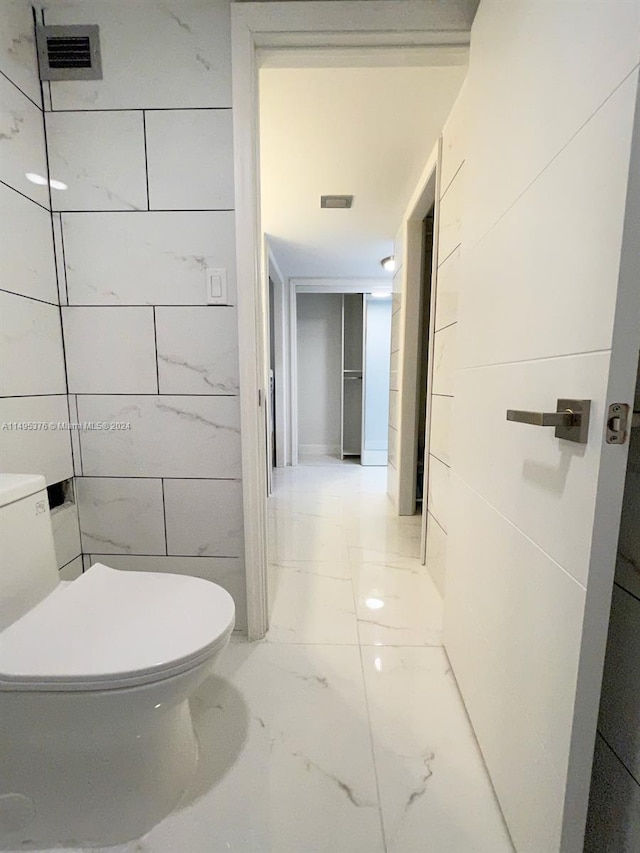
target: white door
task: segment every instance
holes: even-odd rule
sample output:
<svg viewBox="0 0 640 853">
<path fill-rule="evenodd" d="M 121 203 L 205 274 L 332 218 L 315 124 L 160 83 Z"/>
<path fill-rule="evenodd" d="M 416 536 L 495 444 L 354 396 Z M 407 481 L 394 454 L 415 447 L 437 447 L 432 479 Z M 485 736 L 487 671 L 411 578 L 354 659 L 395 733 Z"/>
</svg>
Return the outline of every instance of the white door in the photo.
<svg viewBox="0 0 640 853">
<path fill-rule="evenodd" d="M 640 5 L 622 0 L 542 3 L 531 0 L 482 0 L 472 34 L 463 237 L 463 285 L 460 295 L 445 608 L 445 644 L 518 853 L 581 853 L 628 445 L 606 443 L 607 406 L 632 403 L 640 337 L 640 137 L 632 137 L 638 93 Z M 558 398 L 590 399 L 591 413 L 587 444 L 556 438 L 553 428 L 506 421 L 506 409 L 554 412 Z"/>
</svg>

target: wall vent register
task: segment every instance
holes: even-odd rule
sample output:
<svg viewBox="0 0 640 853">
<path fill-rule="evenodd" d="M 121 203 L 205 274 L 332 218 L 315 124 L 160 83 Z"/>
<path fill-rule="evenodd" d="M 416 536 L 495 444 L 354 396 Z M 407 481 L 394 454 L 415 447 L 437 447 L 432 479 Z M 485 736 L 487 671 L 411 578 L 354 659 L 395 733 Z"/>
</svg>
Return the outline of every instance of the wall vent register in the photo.
<svg viewBox="0 0 640 853">
<path fill-rule="evenodd" d="M 353 204 L 353 195 L 323 195 L 321 197 L 320 204 L 321 208 L 332 209 L 350 209 Z"/>
<path fill-rule="evenodd" d="M 85 80 L 102 79 L 102 71 L 99 38 L 99 27 L 95 25 L 37 25 L 36 30 L 36 37 L 41 80 L 61 81 L 66 80 Z"/>
</svg>

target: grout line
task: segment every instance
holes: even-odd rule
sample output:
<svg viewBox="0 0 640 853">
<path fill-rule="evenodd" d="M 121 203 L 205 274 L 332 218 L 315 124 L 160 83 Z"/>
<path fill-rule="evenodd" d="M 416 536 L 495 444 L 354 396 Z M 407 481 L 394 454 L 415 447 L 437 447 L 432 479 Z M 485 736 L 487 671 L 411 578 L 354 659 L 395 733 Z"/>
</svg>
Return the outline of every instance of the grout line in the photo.
<svg viewBox="0 0 640 853">
<path fill-rule="evenodd" d="M 62 255 L 62 272 L 64 280 L 64 286 L 66 298 L 66 306 L 69 306 L 68 287 L 66 257 L 64 238 L 64 228 L 62 215 L 59 211 L 57 214 L 59 218 L 60 230 L 60 236 Z"/>
<path fill-rule="evenodd" d="M 53 109 L 52 111 L 59 113 L 74 113 L 78 112 L 82 113 L 87 112 L 91 113 L 96 112 L 135 112 L 139 111 L 154 112 L 164 112 L 171 111 L 178 112 L 201 111 L 231 111 L 233 107 L 150 107 L 132 106 L 130 107 L 122 107 L 118 108 L 112 107 L 83 108 L 77 109 Z"/>
<path fill-rule="evenodd" d="M 157 394 L 160 395 L 159 368 L 157 334 L 156 311 L 156 307 L 152 305 L 153 319 L 154 345 L 155 355 L 156 376 L 157 390 Z M 222 395 L 210 395 L 213 396 L 224 396 Z"/>
<path fill-rule="evenodd" d="M 429 452 L 429 456 L 433 457 L 435 459 L 448 469 L 450 470 L 451 469 L 451 465 L 443 460 L 433 452 Z"/>
<path fill-rule="evenodd" d="M 39 105 L 6 74 L 0 70 L 0 75 L 3 77 L 38 109 L 42 112 L 44 112 L 44 109 L 42 105 Z M 42 90 L 41 95 L 42 97 Z"/>
<path fill-rule="evenodd" d="M 21 191 L 4 181 L 0 179 L 0 184 L 4 185 L 4 186 L 20 195 L 24 198 L 33 203 L 50 214 L 52 211 L 44 205 L 43 205 Z"/>
<path fill-rule="evenodd" d="M 429 509 L 427 506 L 427 515 L 432 518 L 432 519 L 446 536 L 448 535 L 447 532 L 442 525 Z"/>
<path fill-rule="evenodd" d="M 465 163 L 465 157 L 460 162 L 457 168 L 444 189 L 444 191 L 441 187 L 441 192 L 439 200 L 441 203 L 448 191 L 458 176 L 461 170 Z"/>
<path fill-rule="evenodd" d="M 440 269 L 462 245 L 461 241 L 456 244 L 456 245 L 442 260 L 438 262 L 437 271 L 441 270 Z"/>
<path fill-rule="evenodd" d="M 73 562 L 79 558 L 82 559 L 82 553 L 80 552 L 74 557 L 69 560 L 64 564 L 58 568 L 58 571 L 61 571 Z"/>
<path fill-rule="evenodd" d="M 106 553 L 93 551 L 91 556 L 106 557 L 142 557 L 147 558 L 151 557 L 170 558 L 168 559 L 177 558 L 181 559 L 186 558 L 197 560 L 223 559 L 226 560 L 242 560 L 243 556 L 233 555 L 205 555 L 183 554 L 167 554 L 161 553 L 149 554 L 145 554 L 125 552 L 114 552 Z"/>
<path fill-rule="evenodd" d="M 434 329 L 434 335 L 455 325 L 457 325 L 457 319 L 443 326 Z"/>
<path fill-rule="evenodd" d="M 191 481 L 198 480 L 230 482 L 242 482 L 242 478 L 220 477 L 210 477 L 206 478 L 200 477 L 153 475 L 129 474 L 125 475 L 109 474 L 104 474 L 100 475 L 96 474 L 82 473 L 82 477 L 94 479 L 137 479 L 156 480 L 160 479 L 169 480 L 186 480 Z M 82 431 L 78 430 L 78 434 Z"/>
<path fill-rule="evenodd" d="M 53 307 L 59 307 L 59 303 L 50 302 L 39 298 L 20 293 L 15 292 L 4 288 L 0 288 L 0 292 L 2 292 L 34 301 Z"/>
<path fill-rule="evenodd" d="M 164 483 L 164 479 L 161 479 L 161 489 L 163 509 L 164 541 L 165 539 L 165 551 L 167 556 L 169 555 L 168 548 L 167 518 L 166 509 L 166 505 Z"/>
<path fill-rule="evenodd" d="M 57 209 L 53 212 L 68 214 L 113 214 L 172 213 L 215 213 L 220 212 L 235 213 L 235 208 L 175 208 L 171 209 L 165 208 L 143 209 L 145 208 L 103 209 Z M 38 205 L 46 210 L 47 208 L 42 205 Z M 5 183 L 1 180 L 0 183 Z"/>
<path fill-rule="evenodd" d="M 145 110 L 142 110 L 143 130 L 144 155 L 145 161 L 146 197 L 147 195 L 147 210 L 150 211 L 150 199 L 149 180 L 148 157 L 147 141 L 146 120 L 146 115 Z"/>
<path fill-rule="evenodd" d="M 236 309 L 236 305 L 228 304 L 204 305 L 201 303 L 192 303 L 188 304 L 182 303 L 162 303 L 158 304 L 150 303 L 101 303 L 97 304 L 85 303 L 70 303 L 67 307 L 91 309 L 114 308 L 147 308 L 151 307 L 162 308 L 200 308 L 208 311 L 223 308 L 229 308 Z M 54 305 L 57 303 L 46 303 Z M 35 297 L 25 297 L 29 299 Z M 19 296 L 24 294 L 15 294 Z"/>
</svg>

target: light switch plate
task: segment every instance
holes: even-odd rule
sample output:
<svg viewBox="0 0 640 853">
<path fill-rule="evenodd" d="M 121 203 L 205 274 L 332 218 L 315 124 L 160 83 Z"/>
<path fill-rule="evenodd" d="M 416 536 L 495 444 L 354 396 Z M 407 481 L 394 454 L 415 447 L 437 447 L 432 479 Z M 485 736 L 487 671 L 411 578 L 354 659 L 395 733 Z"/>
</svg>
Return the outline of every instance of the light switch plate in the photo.
<svg viewBox="0 0 640 853">
<path fill-rule="evenodd" d="M 216 269 L 206 268 L 206 298 L 207 304 L 219 305 L 222 304 L 228 304 L 228 295 L 227 270 L 222 268 Z"/>
</svg>

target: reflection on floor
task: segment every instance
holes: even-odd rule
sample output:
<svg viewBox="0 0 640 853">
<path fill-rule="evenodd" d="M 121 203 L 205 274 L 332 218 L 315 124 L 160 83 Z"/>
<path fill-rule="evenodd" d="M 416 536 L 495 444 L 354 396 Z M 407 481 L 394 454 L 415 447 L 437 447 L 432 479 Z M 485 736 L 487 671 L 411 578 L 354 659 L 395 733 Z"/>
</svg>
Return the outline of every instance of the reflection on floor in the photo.
<svg viewBox="0 0 640 853">
<path fill-rule="evenodd" d="M 202 753 L 197 778 L 183 805 L 141 840 L 109 850 L 125 853 L 227 853 L 509 853 L 513 851 L 440 640 L 441 606 L 438 594 L 418 559 L 419 518 L 394 518 L 385 492 L 386 470 L 355 465 L 312 465 L 277 471 L 270 505 L 271 627 L 265 642 L 235 642 L 227 650 L 218 673 L 207 681 L 192 703 Z"/>
</svg>

